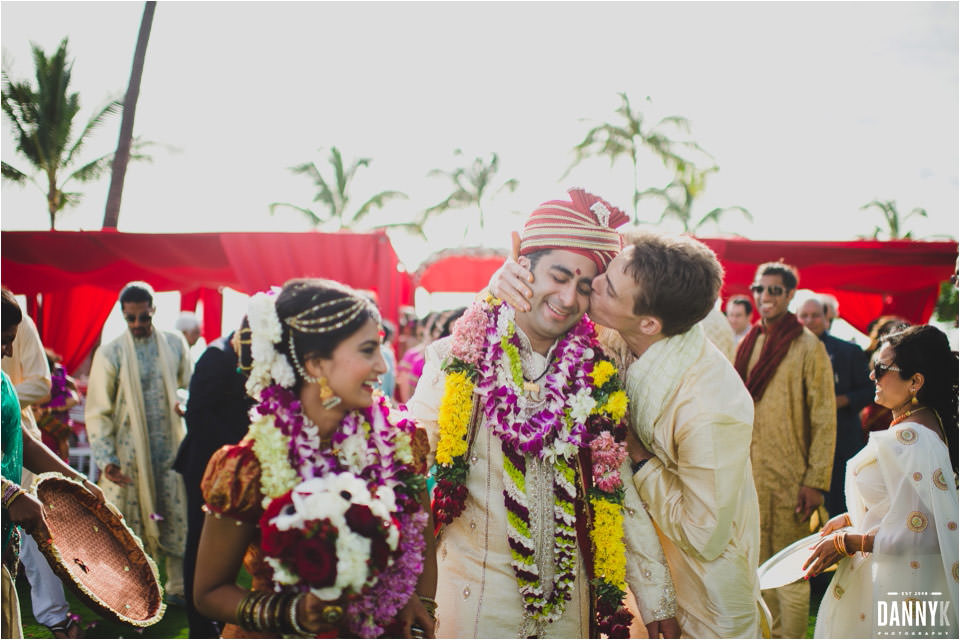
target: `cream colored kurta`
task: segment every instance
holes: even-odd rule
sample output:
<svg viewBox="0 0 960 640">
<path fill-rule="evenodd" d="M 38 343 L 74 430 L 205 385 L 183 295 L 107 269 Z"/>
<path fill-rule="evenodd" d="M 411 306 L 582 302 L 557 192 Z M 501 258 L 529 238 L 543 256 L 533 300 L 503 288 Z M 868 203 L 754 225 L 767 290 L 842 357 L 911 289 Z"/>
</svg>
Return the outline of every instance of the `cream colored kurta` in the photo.
<svg viewBox="0 0 960 640">
<path fill-rule="evenodd" d="M 787 353 L 771 379 L 760 401 L 755 404 L 754 428 L 751 449 L 751 459 L 760 508 L 761 529 L 760 562 L 764 561 L 776 552 L 810 533 L 808 520 L 800 520 L 794 512 L 800 487 L 806 486 L 825 491 L 830 489 L 836 434 L 836 414 L 832 367 L 824 345 L 812 332 L 804 328 L 803 333 L 792 342 Z M 759 358 L 766 336 L 762 333 L 757 339 L 747 370 L 752 370 Z"/>
<path fill-rule="evenodd" d="M 729 361 L 709 340 L 703 340 L 693 363 L 678 375 L 679 385 L 665 394 L 664 402 L 647 413 L 654 416 L 650 446 L 654 457 L 634 476 L 634 484 L 658 529 L 677 592 L 678 608 L 677 617 L 684 637 L 759 637 L 760 590 L 757 575 L 760 530 L 758 505 L 749 456 L 754 410 L 752 399 Z M 645 363 L 642 356 L 628 371 L 626 384 L 632 404 L 650 381 L 649 376 L 667 374 L 660 367 L 638 374 Z"/>
<path fill-rule="evenodd" d="M 507 539 L 507 513 L 503 503 L 503 467 L 500 440 L 481 424 L 469 454 L 471 467 L 467 480 L 469 494 L 463 513 L 443 529 L 438 540 L 437 637 L 478 638 L 513 638 L 520 634 L 535 635 L 537 630 L 524 627 L 524 615 Z M 628 539 L 628 583 L 638 600 L 645 622 L 671 617 L 675 611 L 673 588 L 662 550 L 649 518 L 637 501 L 635 508 L 627 505 L 624 525 L 632 530 Z M 528 456 L 527 482 L 534 539 L 538 541 L 537 564 L 546 584 L 552 584 L 552 520 L 553 490 L 549 465 L 544 470 Z M 434 343 L 427 349 L 425 367 L 416 391 L 408 404 L 411 414 L 427 431 L 431 446 L 431 457 L 435 453 L 438 436 L 437 419 L 446 376 L 439 367 L 450 348 L 448 338 Z M 582 557 L 577 553 L 578 570 L 572 596 L 561 619 L 543 630 L 544 637 L 588 637 L 590 622 L 589 588 Z M 522 364 L 539 374 L 548 363 L 542 355 L 523 349 Z"/>
<path fill-rule="evenodd" d="M 92 362 L 85 409 L 86 427 L 95 461 L 101 470 L 110 464 L 116 464 L 134 481 L 125 487 L 115 484 L 102 475 L 98 483 L 108 500 L 116 505 L 133 531 L 143 538 L 150 554 L 158 550 L 150 548 L 155 544 L 166 553 L 175 556 L 183 555 L 186 530 L 186 499 L 182 476 L 171 468 L 184 433 L 182 419 L 172 414 L 177 388 L 188 389 L 192 369 L 189 348 L 181 333 L 155 330 L 149 340 L 164 340 L 171 357 L 164 372 L 154 354 L 149 361 L 138 362 L 142 353 L 133 359 L 140 371 L 135 380 L 128 380 L 131 392 L 139 395 L 132 399 L 125 394 L 124 376 L 131 375 L 125 368 L 124 343 L 126 334 L 100 347 L 95 354 Z M 133 426 L 137 406 L 147 408 L 143 435 Z M 152 391 L 149 398 L 144 398 L 143 385 L 146 378 Z M 144 346 L 142 338 L 136 347 L 141 350 Z M 158 341 L 151 352 L 157 355 Z M 153 511 L 145 507 L 152 502 Z M 145 466 L 150 471 L 141 474 Z M 139 451 L 143 446 L 150 451 Z"/>
</svg>

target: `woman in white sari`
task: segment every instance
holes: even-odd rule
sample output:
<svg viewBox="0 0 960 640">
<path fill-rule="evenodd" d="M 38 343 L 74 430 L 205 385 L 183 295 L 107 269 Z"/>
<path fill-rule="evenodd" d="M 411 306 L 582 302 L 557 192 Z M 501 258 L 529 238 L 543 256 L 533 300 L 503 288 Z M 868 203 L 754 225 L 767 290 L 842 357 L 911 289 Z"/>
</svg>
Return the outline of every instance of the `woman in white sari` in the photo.
<svg viewBox="0 0 960 640">
<path fill-rule="evenodd" d="M 804 565 L 810 579 L 839 560 L 839 565 L 822 602 L 817 617 L 815 637 L 837 638 L 890 636 L 957 637 L 958 554 L 957 433 L 958 377 L 957 358 L 951 351 L 946 336 L 936 328 L 924 324 L 888 336 L 874 358 L 872 377 L 876 386 L 876 403 L 891 409 L 894 418 L 888 431 L 871 432 L 868 444 L 846 464 L 846 492 L 849 511 L 830 520 L 821 533 L 823 538 Z"/>
</svg>

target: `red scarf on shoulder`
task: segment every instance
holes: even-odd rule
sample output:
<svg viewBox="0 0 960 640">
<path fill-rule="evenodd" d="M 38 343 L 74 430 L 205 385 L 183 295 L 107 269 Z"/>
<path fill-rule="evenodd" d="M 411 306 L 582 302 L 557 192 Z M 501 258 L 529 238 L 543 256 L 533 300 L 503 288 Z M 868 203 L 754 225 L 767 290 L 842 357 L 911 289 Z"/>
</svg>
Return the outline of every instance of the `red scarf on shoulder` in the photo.
<svg viewBox="0 0 960 640">
<path fill-rule="evenodd" d="M 803 333 L 803 326 L 798 320 L 795 314 L 788 312 L 782 319 L 770 328 L 766 328 L 761 322 L 753 326 L 740 343 L 735 358 L 735 368 L 745 383 L 755 402 L 760 400 L 768 384 L 788 351 L 792 341 Z M 756 365 L 748 374 L 749 361 L 758 337 L 762 333 L 768 334 Z"/>
</svg>

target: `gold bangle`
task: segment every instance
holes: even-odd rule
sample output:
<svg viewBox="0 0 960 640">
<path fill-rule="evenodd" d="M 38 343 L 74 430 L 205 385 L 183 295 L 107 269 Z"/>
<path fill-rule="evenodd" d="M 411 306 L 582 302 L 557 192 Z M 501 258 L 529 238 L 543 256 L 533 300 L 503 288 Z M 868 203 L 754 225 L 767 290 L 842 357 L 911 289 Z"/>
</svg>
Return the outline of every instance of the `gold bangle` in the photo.
<svg viewBox="0 0 960 640">
<path fill-rule="evenodd" d="M 302 637 L 305 637 L 310 635 L 299 623 L 297 618 L 299 601 L 300 602 L 305 596 L 304 592 L 293 597 L 289 604 L 289 624 L 292 630 L 292 632 Z"/>
<path fill-rule="evenodd" d="M 844 516 L 846 521 L 846 525 L 847 527 L 851 527 L 852 526 L 852 522 L 849 513 L 845 513 Z"/>
<path fill-rule="evenodd" d="M 427 613 L 432 619 L 436 619 L 436 614 L 437 604 L 436 600 L 423 595 L 417 594 Z"/>
<path fill-rule="evenodd" d="M 839 534 L 836 534 L 833 539 L 834 545 L 838 553 L 843 557 L 847 555 L 845 547 L 843 537 L 843 533 Z"/>
</svg>

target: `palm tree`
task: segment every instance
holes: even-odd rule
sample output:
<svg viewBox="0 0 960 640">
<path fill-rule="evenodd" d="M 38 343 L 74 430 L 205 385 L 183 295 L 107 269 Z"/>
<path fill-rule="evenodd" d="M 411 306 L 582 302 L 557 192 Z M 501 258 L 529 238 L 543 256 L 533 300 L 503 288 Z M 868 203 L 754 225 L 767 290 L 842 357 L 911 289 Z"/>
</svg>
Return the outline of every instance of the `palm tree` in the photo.
<svg viewBox="0 0 960 640">
<path fill-rule="evenodd" d="M 284 202 L 275 202 L 268 205 L 272 216 L 279 207 L 292 208 L 307 217 L 314 226 L 334 220 L 340 229 L 352 229 L 374 209 L 382 208 L 389 200 L 406 199 L 407 195 L 398 191 L 381 191 L 367 200 L 351 213 L 347 213 L 350 200 L 349 190 L 358 170 L 363 167 L 370 167 L 371 158 L 360 158 L 353 161 L 349 167 L 344 167 L 343 157 L 337 147 L 331 147 L 328 161 L 334 171 L 333 188 L 315 163 L 310 162 L 292 167 L 290 171 L 310 177 L 317 189 L 313 202 L 322 203 L 323 209 L 317 210 Z M 404 228 L 423 236 L 422 229 L 418 222 L 409 223 L 398 223 L 376 224 L 371 228 Z"/>
<path fill-rule="evenodd" d="M 693 211 L 694 201 L 704 192 L 707 176 L 719 170 L 716 166 L 703 170 L 698 170 L 687 164 L 672 182 L 662 188 L 650 188 L 638 194 L 639 198 L 656 197 L 664 200 L 666 204 L 658 223 L 670 218 L 678 220 L 681 224 L 684 232 L 694 234 L 708 222 L 719 223 L 723 215 L 731 211 L 738 211 L 752 223 L 753 217 L 747 209 L 738 205 L 711 209 L 694 223 L 695 217 Z"/>
<path fill-rule="evenodd" d="M 664 117 L 652 127 L 644 128 L 644 114 L 640 111 L 633 112 L 627 93 L 620 92 L 621 104 L 615 111 L 620 117 L 619 123 L 602 123 L 590 129 L 581 142 L 574 147 L 576 157 L 562 177 L 567 176 L 572 168 L 589 156 L 608 156 L 612 165 L 621 156 L 628 156 L 633 165 L 634 207 L 634 224 L 639 223 L 638 204 L 641 197 L 638 165 L 641 152 L 646 149 L 654 153 L 668 168 L 678 171 L 693 164 L 692 160 L 682 155 L 681 151 L 692 151 L 709 156 L 698 144 L 689 140 L 675 140 L 670 137 L 670 130 L 683 134 L 690 134 L 690 123 L 686 118 L 679 116 Z M 647 97 L 646 102 L 652 101 Z"/>
<path fill-rule="evenodd" d="M 484 205 L 488 198 L 489 190 L 493 187 L 494 177 L 499 169 L 499 159 L 497 153 L 491 153 L 486 161 L 483 157 L 476 157 L 468 166 L 455 168 L 451 171 L 436 169 L 429 172 L 428 176 L 445 176 L 453 183 L 453 191 L 441 202 L 428 208 L 424 214 L 424 221 L 432 215 L 455 209 L 476 207 L 479 214 L 479 228 L 484 229 Z M 490 198 L 506 189 L 512 192 L 518 187 L 517 179 L 508 179 L 500 185 Z M 459 148 L 454 150 L 454 155 L 462 157 L 464 153 Z"/>
<path fill-rule="evenodd" d="M 67 41 L 66 37 L 52 56 L 48 57 L 40 47 L 32 45 L 37 85 L 35 89 L 28 81 L 13 82 L 5 69 L 2 73 L 2 110 L 14 128 L 16 148 L 42 177 L 38 179 L 4 161 L 2 165 L 2 178 L 19 184 L 32 183 L 45 192 L 51 229 L 55 228 L 57 216 L 66 206 L 78 204 L 83 194 L 63 191 L 69 181 L 88 182 L 97 179 L 110 167 L 114 153 L 109 153 L 89 161 L 72 171 L 64 178 L 62 174 L 74 166 L 85 143 L 93 132 L 121 108 L 120 100 L 112 100 L 95 112 L 76 138 L 72 139 L 74 121 L 80 110 L 79 93 L 69 91 L 73 63 L 67 63 Z M 132 153 L 132 159 L 147 159 L 143 155 Z"/>
<path fill-rule="evenodd" d="M 912 231 L 908 231 L 903 234 L 904 229 L 902 225 L 910 218 L 914 216 L 927 217 L 927 213 L 924 209 L 919 207 L 912 209 L 909 213 L 901 217 L 897 209 L 895 201 L 884 201 L 874 200 L 860 207 L 861 210 L 865 210 L 875 207 L 881 210 L 884 216 L 887 226 L 886 232 L 889 240 L 907 239 L 912 239 Z M 881 227 L 876 226 L 873 232 L 873 239 L 879 239 L 879 235 L 884 231 Z"/>
<path fill-rule="evenodd" d="M 145 3 L 127 92 L 124 100 L 118 144 L 112 168 L 112 173 L 102 228 L 117 228 L 118 219 L 126 170 L 133 140 L 132 135 L 136 108 L 144 65 L 147 44 L 150 34 L 156 4 L 155 0 L 151 0 Z"/>
</svg>

